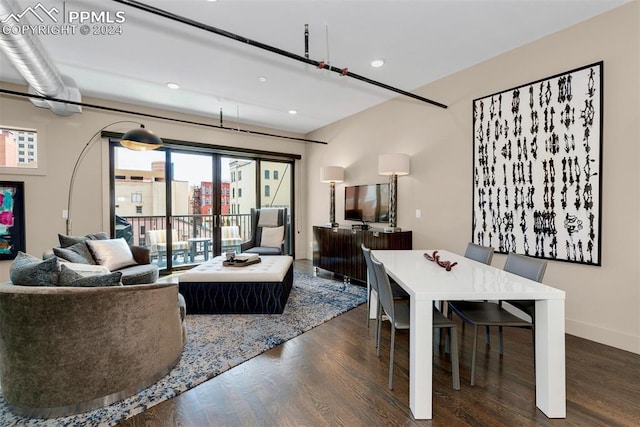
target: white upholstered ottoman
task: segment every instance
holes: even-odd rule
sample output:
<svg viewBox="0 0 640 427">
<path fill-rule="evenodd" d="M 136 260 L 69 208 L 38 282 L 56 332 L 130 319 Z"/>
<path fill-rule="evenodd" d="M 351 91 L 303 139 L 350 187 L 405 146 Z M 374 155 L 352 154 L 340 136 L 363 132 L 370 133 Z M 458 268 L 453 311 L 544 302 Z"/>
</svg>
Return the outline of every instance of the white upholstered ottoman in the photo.
<svg viewBox="0 0 640 427">
<path fill-rule="evenodd" d="M 219 256 L 192 269 L 179 275 L 179 291 L 184 297 L 186 304 L 187 314 L 279 314 L 283 312 L 292 287 L 293 277 L 293 258 L 289 256 L 263 256 L 260 263 L 239 267 L 223 266 L 223 257 Z"/>
</svg>

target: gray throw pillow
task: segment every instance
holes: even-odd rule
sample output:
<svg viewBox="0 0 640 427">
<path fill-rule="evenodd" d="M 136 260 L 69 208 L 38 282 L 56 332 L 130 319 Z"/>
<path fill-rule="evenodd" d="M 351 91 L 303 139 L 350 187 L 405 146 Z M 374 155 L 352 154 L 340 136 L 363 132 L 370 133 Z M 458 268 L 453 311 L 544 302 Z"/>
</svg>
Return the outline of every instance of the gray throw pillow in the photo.
<svg viewBox="0 0 640 427">
<path fill-rule="evenodd" d="M 67 261 L 74 263 L 78 263 L 95 265 L 96 263 L 87 246 L 85 242 L 80 242 L 73 245 L 63 248 L 53 248 L 53 251 L 56 256 Z"/>
<path fill-rule="evenodd" d="M 33 286 L 55 286 L 58 282 L 60 268 L 58 258 L 54 257 L 43 260 L 23 252 L 18 253 L 10 268 L 10 279 L 14 285 Z"/>
<path fill-rule="evenodd" d="M 122 279 L 122 272 L 117 272 L 100 275 L 84 276 L 64 265 L 64 262 L 61 266 L 61 270 L 58 282 L 58 286 L 87 287 L 119 286 L 122 286 L 121 277 Z"/>
<path fill-rule="evenodd" d="M 119 239 L 99 240 L 87 240 L 86 244 L 91 252 L 97 264 L 107 267 L 111 271 L 117 270 L 128 266 L 137 265 L 129 246 L 123 238 L 117 238 Z"/>
<path fill-rule="evenodd" d="M 98 233 L 88 234 L 84 236 L 70 236 L 59 234 L 58 235 L 59 242 L 61 247 L 64 248 L 74 245 L 80 242 L 84 242 L 88 240 L 105 240 L 110 238 L 106 232 L 100 232 Z"/>
</svg>

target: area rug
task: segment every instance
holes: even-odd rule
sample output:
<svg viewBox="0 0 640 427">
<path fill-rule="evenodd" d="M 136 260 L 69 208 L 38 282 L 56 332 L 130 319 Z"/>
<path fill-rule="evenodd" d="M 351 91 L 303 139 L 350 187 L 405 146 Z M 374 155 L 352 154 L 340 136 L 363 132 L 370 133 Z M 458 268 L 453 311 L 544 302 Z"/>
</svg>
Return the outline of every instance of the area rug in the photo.
<svg viewBox="0 0 640 427">
<path fill-rule="evenodd" d="M 267 315 L 187 315 L 187 341 L 180 362 L 168 375 L 152 386 L 131 397 L 103 408 L 78 415 L 51 419 L 30 419 L 17 416 L 10 412 L 4 399 L 0 396 L 0 426 L 112 426 L 161 402 L 167 400 L 208 380 L 227 370 L 315 327 L 365 302 L 366 298 L 366 288 L 327 279 L 310 276 L 296 272 L 291 293 L 283 314 Z"/>
</svg>

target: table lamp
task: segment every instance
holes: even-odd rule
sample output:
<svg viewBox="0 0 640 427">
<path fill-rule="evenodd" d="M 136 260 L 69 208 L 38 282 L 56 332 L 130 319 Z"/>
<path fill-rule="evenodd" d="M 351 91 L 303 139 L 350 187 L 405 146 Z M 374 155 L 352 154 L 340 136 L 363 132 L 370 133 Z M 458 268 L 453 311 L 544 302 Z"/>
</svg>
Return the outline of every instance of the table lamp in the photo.
<svg viewBox="0 0 640 427">
<path fill-rule="evenodd" d="M 390 177 L 389 210 L 389 220 L 388 227 L 385 227 L 384 232 L 396 232 L 402 230 L 397 225 L 397 176 L 402 175 L 408 175 L 410 172 L 410 156 L 405 154 L 381 154 L 378 158 L 378 174 Z"/>
<path fill-rule="evenodd" d="M 344 182 L 344 168 L 339 166 L 326 166 L 321 168 L 320 173 L 320 178 L 321 182 L 326 183 L 330 183 L 330 222 L 326 225 L 334 228 L 340 226 L 335 220 L 335 184 L 338 183 Z"/>
</svg>

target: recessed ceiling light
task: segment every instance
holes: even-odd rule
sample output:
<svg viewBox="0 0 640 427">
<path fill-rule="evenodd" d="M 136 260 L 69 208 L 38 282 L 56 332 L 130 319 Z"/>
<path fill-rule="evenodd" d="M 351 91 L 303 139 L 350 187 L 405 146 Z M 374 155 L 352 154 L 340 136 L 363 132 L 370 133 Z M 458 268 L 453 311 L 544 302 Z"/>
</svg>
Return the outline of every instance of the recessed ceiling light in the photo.
<svg viewBox="0 0 640 427">
<path fill-rule="evenodd" d="M 378 60 L 374 60 L 371 62 L 371 66 L 375 68 L 378 68 L 383 66 L 385 62 L 381 59 L 376 59 Z"/>
<path fill-rule="evenodd" d="M 267 81 L 267 78 L 263 76 L 259 76 L 258 78 L 259 82 L 262 82 L 263 83 Z"/>
<path fill-rule="evenodd" d="M 292 109 L 287 112 L 291 115 L 295 115 L 297 114 L 297 110 L 294 110 Z"/>
<path fill-rule="evenodd" d="M 169 82 L 166 84 L 168 88 L 173 89 L 179 89 L 180 87 L 177 83 Z"/>
</svg>

